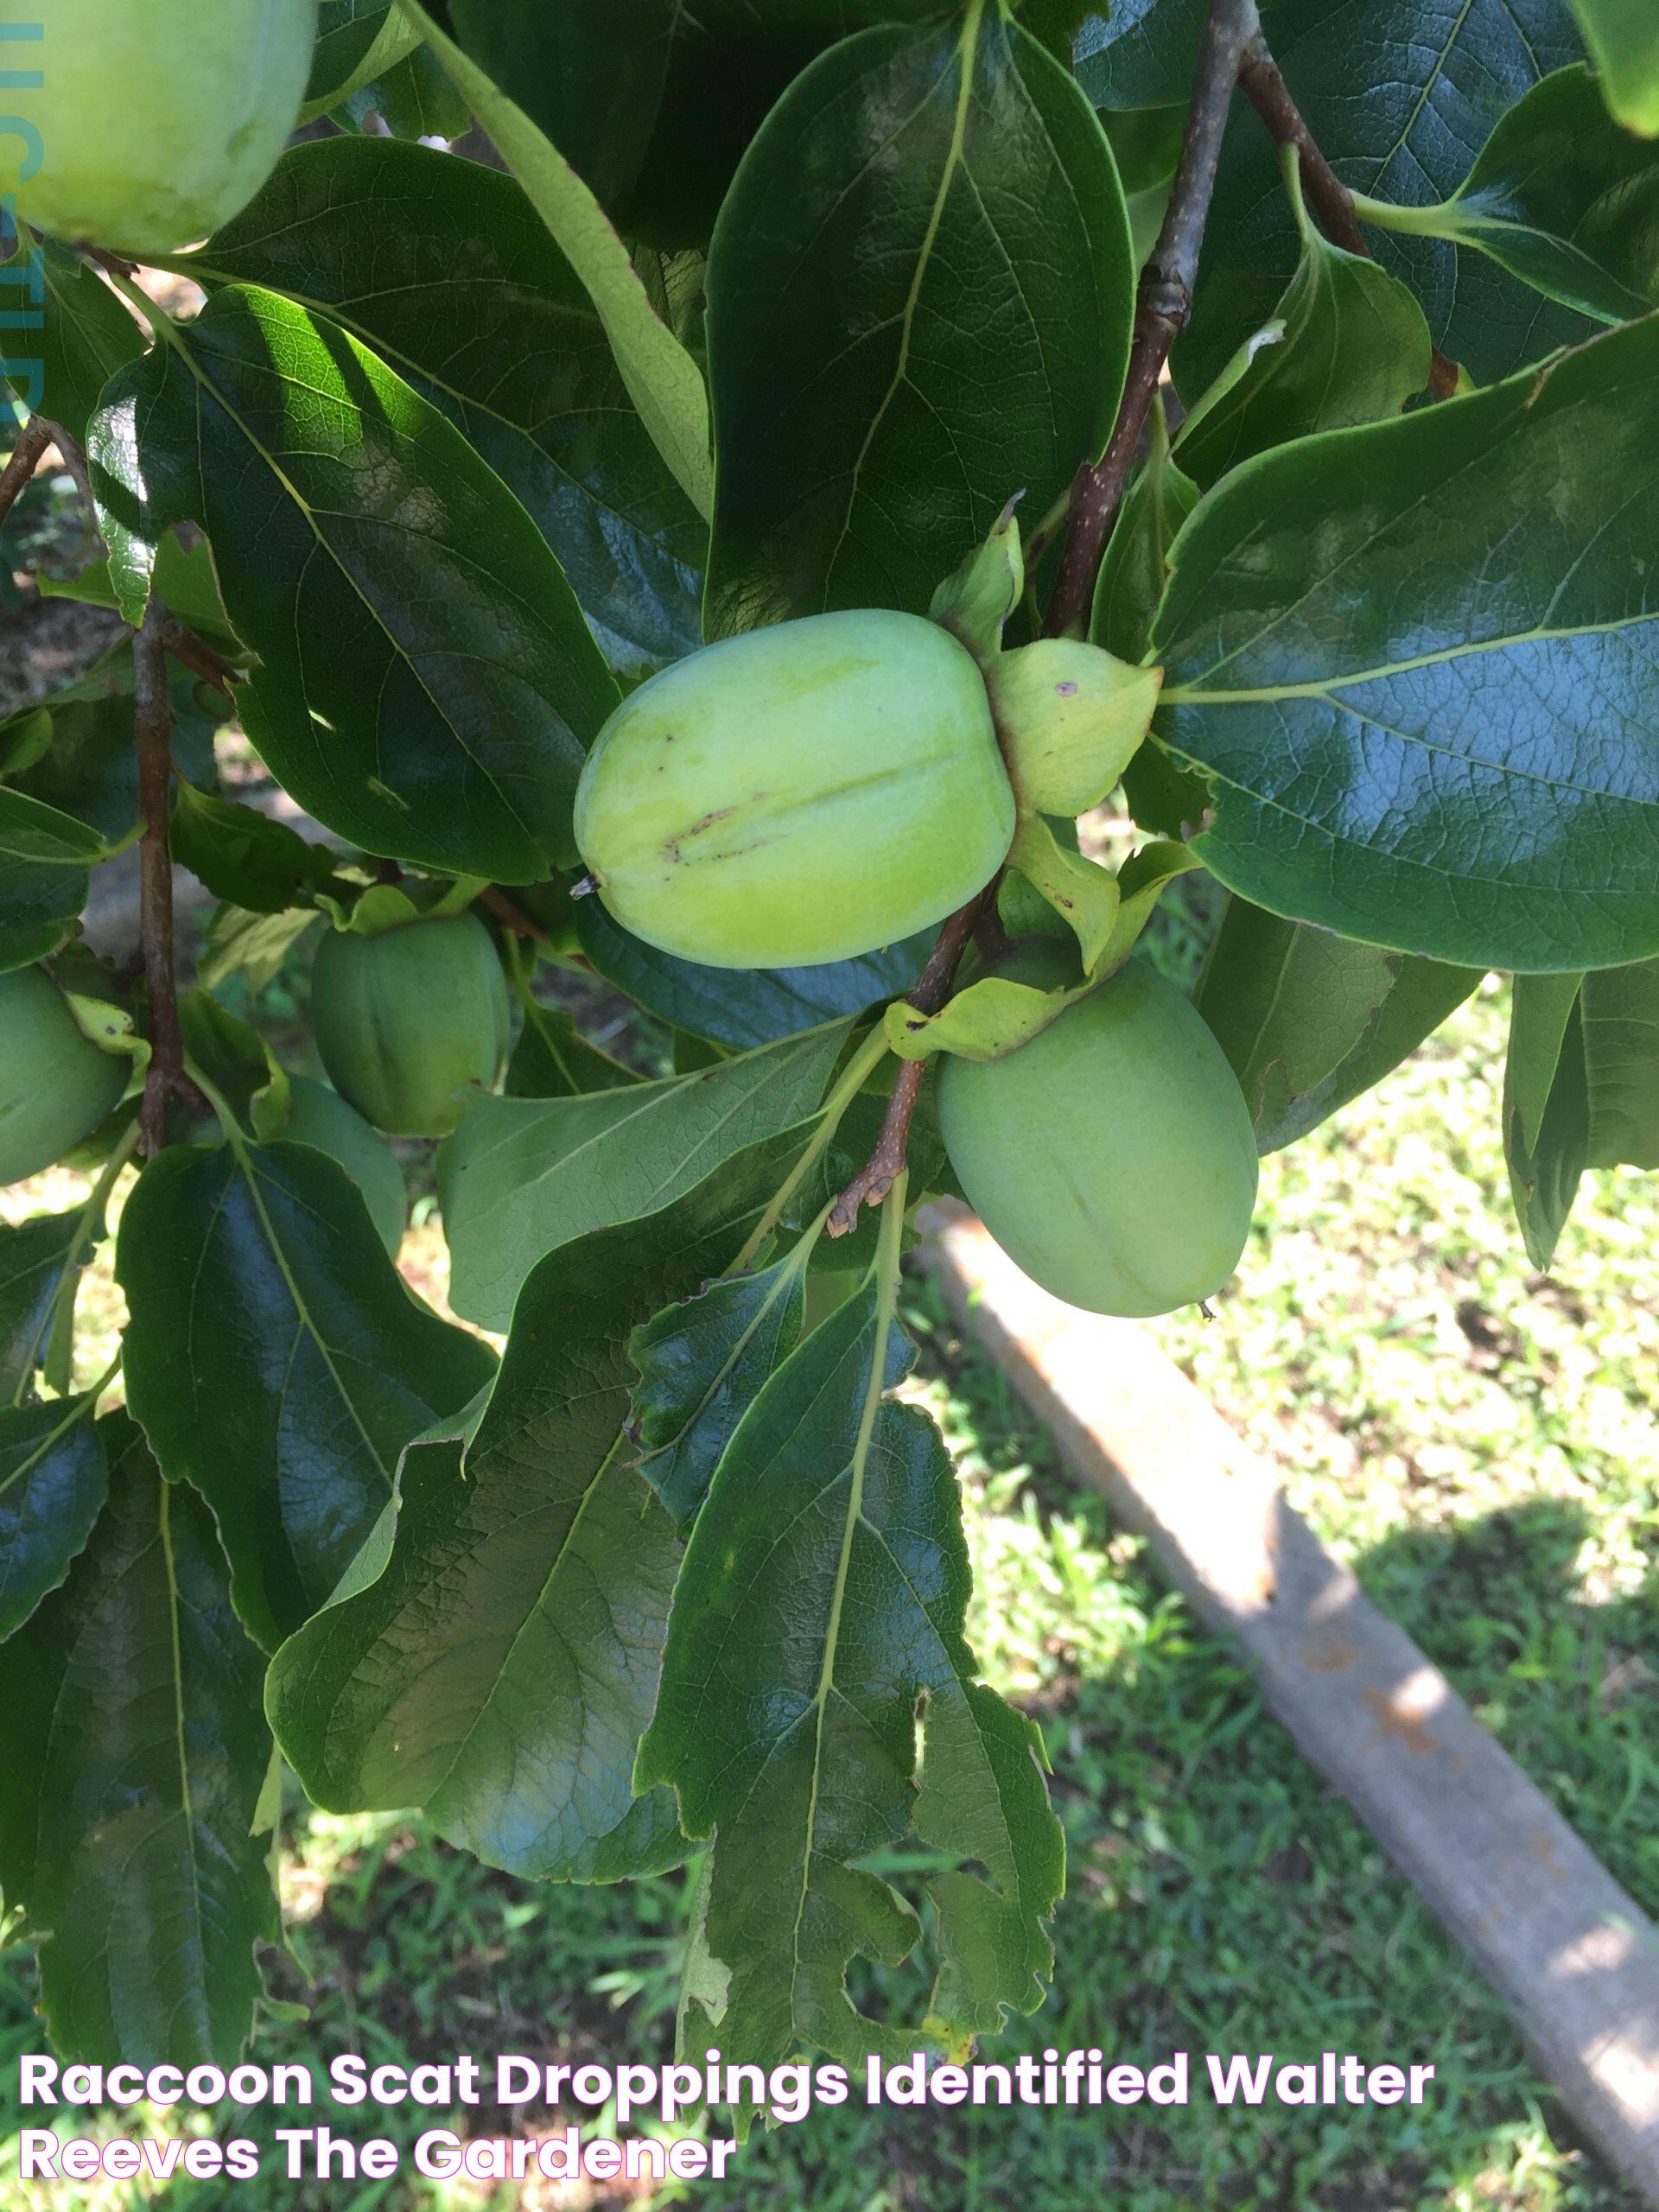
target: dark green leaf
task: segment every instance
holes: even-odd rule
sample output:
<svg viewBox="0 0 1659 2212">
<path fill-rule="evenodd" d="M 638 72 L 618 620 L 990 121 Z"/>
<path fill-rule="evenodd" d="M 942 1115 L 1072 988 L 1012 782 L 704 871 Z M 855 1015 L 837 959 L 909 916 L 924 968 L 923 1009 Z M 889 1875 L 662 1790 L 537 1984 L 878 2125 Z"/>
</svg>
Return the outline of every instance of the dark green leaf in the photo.
<svg viewBox="0 0 1659 2212">
<path fill-rule="evenodd" d="M 731 970 L 683 961 L 646 944 L 620 927 L 594 897 L 578 904 L 577 927 L 582 950 L 599 973 L 641 1006 L 671 1025 L 730 1048 L 743 1050 L 791 1036 L 830 1020 L 861 1014 L 886 999 L 904 995 L 915 984 L 931 946 L 935 932 L 929 931 L 856 958 L 821 966 L 779 969 Z"/>
<path fill-rule="evenodd" d="M 469 111 L 433 52 L 423 43 L 394 62 L 391 67 L 348 93 L 331 112 L 340 126 L 362 132 L 376 118 L 396 139 L 457 139 L 464 137 L 472 124 Z"/>
<path fill-rule="evenodd" d="M 1589 1104 L 1588 1166 L 1595 1169 L 1625 1165 L 1649 1170 L 1659 1168 L 1659 961 L 1593 972 L 1585 977 L 1580 995 L 1580 1019 Z"/>
<path fill-rule="evenodd" d="M 674 1863 L 683 1852 L 668 1791 L 632 1794 L 634 1750 L 654 1700 L 667 1612 L 681 1548 L 670 1518 L 631 1465 L 624 1430 L 632 1375 L 628 1336 L 663 1301 L 687 1294 L 732 1261 L 802 1147 L 800 1130 L 741 1153 L 651 1221 L 594 1231 L 550 1255 L 526 1281 L 498 1382 L 460 1465 L 453 1451 L 423 1446 L 406 1462 L 396 1539 L 380 1579 L 320 1615 L 276 1655 L 269 1702 L 280 1741 L 315 1802 L 338 1809 L 418 1805 L 440 1833 L 493 1863 L 529 1876 L 605 1880 Z"/>
<path fill-rule="evenodd" d="M 24 1393 L 35 1368 L 44 1361 L 60 1288 L 82 1240 L 83 1212 L 79 1211 L 58 1215 L 34 1217 L 19 1224 L 0 1226 L 0 1405 L 14 1404 Z"/>
<path fill-rule="evenodd" d="M 1601 78 L 1605 99 L 1614 114 L 1626 128 L 1649 137 L 1659 135 L 1659 16 L 1648 0 L 1573 0 L 1575 15 Z"/>
<path fill-rule="evenodd" d="M 715 1282 L 684 1302 L 667 1307 L 634 1332 L 628 1349 L 640 1376 L 634 1398 L 639 1470 L 683 1530 L 693 1522 L 722 1454 L 745 1412 L 799 1336 L 804 1308 L 804 1271 L 791 1255 L 766 1270 Z"/>
<path fill-rule="evenodd" d="M 1208 0 L 1114 0 L 1109 9 L 1086 16 L 1073 41 L 1073 63 L 1079 83 L 1096 108 L 1116 111 L 1185 105 L 1189 96 Z"/>
<path fill-rule="evenodd" d="M 1266 21 L 1267 39 L 1315 139 L 1348 186 L 1385 200 L 1418 206 L 1443 199 L 1462 181 L 1476 153 L 1504 111 L 1542 76 L 1581 58 L 1567 0 L 1459 0 L 1459 5 L 1425 7 L 1421 0 L 1368 0 L 1363 7 L 1338 6 L 1331 0 L 1277 0 Z M 1189 332 L 1174 355 L 1176 385 L 1188 397 L 1214 379 L 1236 346 L 1269 318 L 1298 258 L 1298 238 L 1271 139 L 1246 101 L 1236 100 L 1226 131 Z M 1588 334 L 1583 319 L 1539 299 L 1489 263 L 1459 257 L 1450 244 L 1373 231 L 1366 242 L 1422 303 L 1436 341 L 1483 384 Z"/>
<path fill-rule="evenodd" d="M 1240 372 L 1195 402 L 1174 442 L 1175 460 L 1189 477 L 1204 487 L 1253 454 L 1299 436 L 1396 416 L 1428 383 L 1432 343 L 1422 312 L 1408 289 L 1373 261 L 1344 251 L 1328 242 L 1307 213 L 1293 160 L 1287 178 L 1298 221 L 1301 258 L 1269 326 L 1251 342 Z"/>
<path fill-rule="evenodd" d="M 156 541 L 167 525 L 194 519 L 208 531 L 230 619 L 260 664 L 240 696 L 245 725 L 265 760 L 302 805 L 365 849 L 505 881 L 531 880 L 573 856 L 569 807 L 586 747 L 615 702 L 616 691 L 556 561 L 523 509 L 450 423 L 348 334 L 270 293 L 234 285 L 214 295 L 197 321 L 112 383 L 92 429 L 92 457 L 112 567 L 130 618 L 143 596 Z"/>
<path fill-rule="evenodd" d="M 107 1478 L 102 1440 L 93 1419 L 96 1392 L 40 1403 L 0 1408 L 0 1643 L 21 1628 L 46 1594 L 63 1581 L 71 1561 L 83 1548 L 105 1497 Z"/>
<path fill-rule="evenodd" d="M 265 285 L 345 325 L 449 416 L 524 504 L 555 550 L 613 667 L 634 676 L 685 654 L 700 642 L 700 583 L 707 529 L 661 461 L 628 397 L 599 315 L 518 185 L 497 171 L 387 140 L 365 138 L 299 147 L 284 158 L 257 199 L 190 265 Z"/>
<path fill-rule="evenodd" d="M 399 1452 L 416 1433 L 467 1403 L 493 1370 L 488 1347 L 437 1319 L 409 1292 L 386 1254 L 358 1188 L 337 1164 L 306 1145 L 174 1147 L 148 1166 L 125 1206 L 116 1268 L 131 1313 L 124 1363 L 130 1402 L 169 1478 L 194 1480 L 213 1506 L 232 1560 L 237 1609 L 258 1640 L 270 1647 L 325 1602 L 390 1498 Z"/>
<path fill-rule="evenodd" d="M 724 1158 L 801 1120 L 817 1106 L 849 1030 L 840 1022 L 688 1075 L 557 1099 L 502 1098 L 481 1093 L 468 1102 L 458 1128 L 439 1152 L 439 1184 L 452 1261 L 450 1299 L 455 1311 L 491 1328 L 505 1328 L 524 1280 L 543 1255 L 601 1226 L 654 1214 L 687 1193 Z"/>
<path fill-rule="evenodd" d="M 672 1783 L 688 1835 L 716 1834 L 699 1981 L 723 1983 L 722 2005 L 693 1993 L 681 2020 L 685 2056 L 696 2058 L 712 2041 L 763 2064 L 792 2057 L 806 2044 L 852 2061 L 868 2050 L 909 2051 L 917 2039 L 857 2010 L 844 1980 L 855 1954 L 895 1961 L 912 1948 L 917 1923 L 893 1891 L 858 1863 L 916 1829 L 924 1843 L 976 1863 L 982 1873 L 946 1872 L 931 1882 L 940 1964 L 928 2025 L 957 2043 L 1040 2003 L 1052 1957 L 1045 1924 L 1063 1883 L 1063 1836 L 1046 1802 L 1037 1731 L 979 1681 L 962 1630 L 969 1577 L 955 1473 L 938 1433 L 920 1409 L 881 1396 L 906 1363 L 873 1282 L 816 1331 L 769 1382 L 728 1449 L 693 1530 L 675 1594 L 656 1714 L 639 1751 L 638 1783 Z"/>
<path fill-rule="evenodd" d="M 911 28 L 872 29 L 836 46 L 791 86 L 756 138 L 722 211 L 709 262 L 709 343 L 719 467 L 707 625 L 715 635 L 830 608 L 879 605 L 925 612 L 935 587 L 995 524 L 1007 499 L 1020 489 L 1040 514 L 1105 442 L 1122 385 L 1133 309 L 1134 270 L 1122 191 L 1097 119 L 1051 54 L 982 0 L 958 16 Z"/>
<path fill-rule="evenodd" d="M 106 854 L 105 843 L 94 830 L 57 809 L 11 787 L 0 787 L 0 971 L 31 964 L 53 951 L 72 931 L 86 903 L 92 866 Z"/>
<path fill-rule="evenodd" d="M 175 781 L 171 837 L 173 857 L 194 873 L 215 898 L 257 912 L 277 913 L 289 906 L 302 887 L 325 882 L 334 872 L 334 858 L 327 849 L 308 843 L 287 824 L 257 810 L 206 792 L 182 777 Z"/>
<path fill-rule="evenodd" d="M 118 1414 L 100 1424 L 110 1457 L 110 1498 L 65 1586 L 44 1601 L 26 1634 L 0 1646 L 0 1701 L 6 1713 L 7 1758 L 0 1765 L 0 1884 L 39 1940 L 42 2009 L 54 2050 L 64 2061 L 230 2064 L 248 2039 L 259 1985 L 252 1947 L 280 1934 L 263 1840 L 251 1833 L 271 1745 L 260 1707 L 261 1660 L 232 1614 L 212 1515 L 190 1489 L 162 1481 L 134 1424 Z"/>
<path fill-rule="evenodd" d="M 302 117 L 308 120 L 323 112 L 372 73 L 382 57 L 395 59 L 397 47 L 413 47 L 419 35 L 401 19 L 395 0 L 320 0 L 317 35 Z"/>
<path fill-rule="evenodd" d="M 611 342 L 620 374 L 658 450 L 699 514 L 707 518 L 714 505 L 707 397 L 700 370 L 690 353 L 653 310 L 626 245 L 603 215 L 588 185 L 530 117 L 446 33 L 419 0 L 399 0 L 404 12 L 429 38 L 464 99 L 515 175 L 589 295 Z"/>
<path fill-rule="evenodd" d="M 1589 1106 L 1580 998 L 1580 978 L 1571 975 L 1522 976 L 1516 978 L 1504 1085 L 1503 1123 L 1512 1194 L 1529 1256 L 1541 1269 L 1548 1268 L 1588 1160 Z"/>
<path fill-rule="evenodd" d="M 6 285 L 10 294 L 15 279 L 29 304 L 22 311 L 41 317 L 25 343 L 15 341 L 16 356 L 3 364 L 6 379 L 28 412 L 42 414 L 82 439 L 103 386 L 118 370 L 139 356 L 143 334 L 131 315 L 92 269 L 56 241 L 41 239 L 22 248 L 9 267 Z"/>
<path fill-rule="evenodd" d="M 1230 900 L 1195 994 L 1196 1005 L 1224 1050 L 1246 1096 L 1263 1154 L 1295 1141 L 1398 1065 L 1476 988 L 1481 973 L 1345 941 L 1327 931 L 1287 921 L 1236 898 Z"/>
<path fill-rule="evenodd" d="M 1659 497 L 1659 449 L 1649 427 L 1659 402 L 1659 315 L 1604 335 L 1535 374 L 1388 423 L 1306 440 L 1247 463 L 1210 493 L 1181 533 L 1152 650 L 1166 668 L 1160 737 L 1211 778 L 1213 817 L 1196 849 L 1223 881 L 1262 906 L 1364 941 L 1466 965 L 1535 971 L 1622 964 L 1659 949 L 1659 564 L 1652 557 L 1650 518 Z"/>
<path fill-rule="evenodd" d="M 79 677 L 53 695 L 40 709 L 27 710 L 0 725 L 0 758 L 8 787 L 73 817 L 112 845 L 130 834 L 138 817 L 130 639 L 124 637 Z M 210 781 L 214 772 L 213 726 L 194 704 L 190 679 L 182 671 L 173 685 L 175 762 L 182 774 Z M 21 734 L 30 739 L 15 761 L 8 753 Z M 35 728 L 23 732 L 24 714 L 35 719 Z M 45 716 L 44 743 L 41 742 L 40 716 Z"/>
<path fill-rule="evenodd" d="M 580 1035 L 569 1014 L 529 999 L 523 1004 L 524 1021 L 507 1069 L 504 1089 L 509 1097 L 558 1098 L 630 1085 L 638 1081 L 635 1072 L 587 1041 Z"/>
<path fill-rule="evenodd" d="M 1597 81 L 1584 67 L 1575 66 L 1547 77 L 1501 118 L 1459 192 L 1436 209 L 1414 212 L 1414 226 L 1480 253 L 1547 297 L 1599 321 L 1615 322 L 1642 315 L 1659 298 L 1659 146 L 1615 127 L 1605 114 Z"/>
</svg>

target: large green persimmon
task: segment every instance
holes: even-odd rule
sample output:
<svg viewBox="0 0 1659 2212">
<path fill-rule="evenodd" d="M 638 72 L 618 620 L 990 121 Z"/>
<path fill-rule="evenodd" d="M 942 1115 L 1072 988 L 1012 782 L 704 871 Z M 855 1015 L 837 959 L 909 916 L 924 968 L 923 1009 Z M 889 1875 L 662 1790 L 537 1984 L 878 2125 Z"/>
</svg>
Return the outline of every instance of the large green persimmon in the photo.
<svg viewBox="0 0 1659 2212">
<path fill-rule="evenodd" d="M 811 965 L 856 956 L 938 923 L 982 889 L 1007 854 L 1016 814 L 981 671 L 968 651 L 938 625 L 900 613 L 870 611 L 812 616 L 717 643 L 666 670 L 633 692 L 606 724 L 584 768 L 575 802 L 575 839 L 607 907 L 622 925 L 658 948 L 699 963 L 732 969 Z"/>
<path fill-rule="evenodd" d="M 60 988 L 42 969 L 33 968 L 0 974 L 0 1185 L 35 1174 L 71 1152 L 112 1111 L 125 1088 L 134 1064 L 129 1058 L 107 1052 L 84 1033 Z"/>
<path fill-rule="evenodd" d="M 72 242 L 84 240 L 139 257 L 167 253 L 209 234 L 242 209 L 269 175 L 295 124 L 308 79 L 316 28 L 316 0 L 49 0 L 41 38 L 27 49 L 42 82 L 7 94 L 14 115 L 0 164 L 0 188 L 16 191 L 20 214 L 30 225 Z"/>
<path fill-rule="evenodd" d="M 1187 999 L 1149 966 L 1137 960 L 1072 1005 L 1029 1043 L 1000 1059 L 945 1058 L 938 1101 L 946 1147 L 964 1192 L 995 1238 L 1027 1274 L 1058 1297 L 1084 1309 L 1133 1318 L 1160 1314 L 1210 1296 L 1233 1274 L 1246 1243 L 1257 1185 L 1257 1155 L 1248 1105 L 1217 1042 Z M 1020 980 L 1051 984 L 1063 976 L 1021 972 Z"/>
<path fill-rule="evenodd" d="M 407 1222 L 407 1197 L 401 1168 L 387 1145 L 368 1122 L 340 1093 L 308 1077 L 290 1076 L 289 1116 L 276 1134 L 281 1140 L 302 1143 L 325 1154 L 342 1166 L 363 1193 L 372 1223 L 389 1252 L 395 1256 L 400 1248 Z"/>
<path fill-rule="evenodd" d="M 319 947 L 313 971 L 313 1014 L 316 1040 L 325 1069 L 336 1090 L 377 1128 L 392 1135 L 442 1136 L 456 1127 L 469 1085 L 494 1084 L 505 1058 L 510 1023 L 507 992 L 499 957 L 487 931 L 474 914 L 419 918 L 370 935 L 347 929 L 330 931 Z"/>
</svg>

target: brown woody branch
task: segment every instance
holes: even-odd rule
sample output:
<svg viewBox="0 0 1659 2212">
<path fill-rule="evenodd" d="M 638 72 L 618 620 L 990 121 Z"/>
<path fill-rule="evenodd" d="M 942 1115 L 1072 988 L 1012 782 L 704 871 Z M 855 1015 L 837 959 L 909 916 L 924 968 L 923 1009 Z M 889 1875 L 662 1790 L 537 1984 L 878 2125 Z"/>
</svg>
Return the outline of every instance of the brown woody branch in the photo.
<svg viewBox="0 0 1659 2212">
<path fill-rule="evenodd" d="M 544 944 L 550 942 L 548 931 L 498 886 L 489 884 L 479 895 L 478 903 L 495 917 L 504 929 L 515 935 Z"/>
<path fill-rule="evenodd" d="M 48 448 L 54 442 L 51 429 L 36 416 L 21 431 L 3 471 L 0 471 L 0 526 L 3 524 L 21 493 L 33 478 Z"/>
<path fill-rule="evenodd" d="M 175 1096 L 203 1103 L 185 1072 L 175 978 L 173 876 L 169 840 L 173 713 L 167 674 L 164 629 L 169 618 L 162 603 L 153 596 L 132 643 L 139 809 L 143 825 L 140 846 L 140 926 L 151 1052 L 139 1118 L 145 1154 L 153 1159 L 166 1145 L 168 1103 Z"/>
<path fill-rule="evenodd" d="M 1277 144 L 1296 148 L 1301 187 L 1306 201 L 1327 238 L 1340 249 L 1359 257 L 1370 257 L 1369 250 L 1354 210 L 1351 195 L 1319 147 L 1260 31 L 1246 42 L 1237 84 Z M 1431 352 L 1430 392 L 1436 401 L 1451 396 L 1459 383 L 1459 365 L 1435 346 Z"/>
<path fill-rule="evenodd" d="M 838 1197 L 827 1221 L 828 1234 L 836 1238 L 854 1230 L 863 1205 L 882 1204 L 906 1165 L 908 1135 L 928 1065 L 925 1059 L 904 1062 L 896 1078 L 875 1148 L 868 1161 Z M 988 886 L 947 919 L 915 988 L 907 995 L 908 1002 L 924 1014 L 935 1014 L 944 1005 L 957 967 L 984 914 L 994 909 L 1001 871 Z"/>
<path fill-rule="evenodd" d="M 1141 275 L 1125 389 L 1110 441 L 1100 462 L 1083 466 L 1074 480 L 1065 544 L 1043 629 L 1046 636 L 1064 635 L 1085 627 L 1106 546 L 1170 348 L 1190 316 L 1199 251 L 1212 194 L 1221 142 L 1243 49 L 1258 28 L 1256 0 L 1211 0 L 1180 152 L 1160 232 Z"/>
</svg>

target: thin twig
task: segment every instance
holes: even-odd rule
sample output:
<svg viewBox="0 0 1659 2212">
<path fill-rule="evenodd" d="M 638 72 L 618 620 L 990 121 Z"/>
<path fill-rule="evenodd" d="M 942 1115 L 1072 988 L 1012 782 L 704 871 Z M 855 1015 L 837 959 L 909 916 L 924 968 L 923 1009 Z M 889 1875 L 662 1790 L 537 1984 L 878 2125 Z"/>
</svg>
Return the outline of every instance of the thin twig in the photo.
<svg viewBox="0 0 1659 2212">
<path fill-rule="evenodd" d="M 185 1076 L 175 982 L 173 875 L 169 842 L 173 712 L 168 682 L 163 628 L 168 618 L 163 602 L 153 596 L 132 643 L 139 810 L 144 825 L 140 845 L 140 922 L 151 1052 L 139 1119 L 146 1154 L 152 1159 L 166 1146 L 168 1102 L 175 1096 L 191 1096 L 195 1090 Z"/>
<path fill-rule="evenodd" d="M 906 1164 L 908 1134 L 926 1071 L 926 1060 L 906 1060 L 895 1080 L 875 1148 L 868 1161 L 840 1194 L 827 1220 L 828 1235 L 836 1238 L 852 1231 L 863 1205 L 878 1205 L 886 1199 Z M 994 906 L 1001 871 L 997 878 L 947 919 L 915 988 L 906 995 L 908 1002 L 923 1014 L 937 1013 L 945 1003 L 957 968 L 984 912 Z"/>
<path fill-rule="evenodd" d="M 477 903 L 485 907 L 511 933 L 543 944 L 550 943 L 550 934 L 544 926 L 526 912 L 499 886 L 487 885 L 479 895 Z"/>
<path fill-rule="evenodd" d="M 1325 237 L 1339 248 L 1361 257 L 1371 257 L 1356 215 L 1351 194 L 1319 149 L 1260 31 L 1247 41 L 1238 76 L 1238 85 L 1277 144 L 1296 148 L 1303 195 Z M 1429 390 L 1436 401 L 1449 397 L 1457 388 L 1459 374 L 1457 364 L 1434 346 L 1431 353 Z"/>
<path fill-rule="evenodd" d="M 54 442 L 52 429 L 36 416 L 18 434 L 14 448 L 0 476 L 0 526 L 4 524 L 18 496 L 33 478 L 48 448 Z"/>
<path fill-rule="evenodd" d="M 1099 569 L 1147 418 L 1171 347 L 1190 316 L 1198 255 L 1213 189 L 1221 140 L 1243 51 L 1258 27 L 1256 0 L 1211 0 L 1180 153 L 1161 230 L 1141 277 L 1127 381 L 1113 433 L 1101 461 L 1080 468 L 1073 486 L 1065 545 L 1043 629 L 1047 636 L 1066 635 L 1086 626 Z"/>
</svg>

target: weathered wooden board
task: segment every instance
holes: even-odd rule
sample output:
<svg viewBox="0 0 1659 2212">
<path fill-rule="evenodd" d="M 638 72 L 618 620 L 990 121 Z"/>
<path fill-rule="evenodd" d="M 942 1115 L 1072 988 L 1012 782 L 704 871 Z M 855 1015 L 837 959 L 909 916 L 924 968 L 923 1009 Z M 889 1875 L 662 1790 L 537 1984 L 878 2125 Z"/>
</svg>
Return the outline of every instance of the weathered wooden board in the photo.
<svg viewBox="0 0 1659 2212">
<path fill-rule="evenodd" d="M 1382 1614 L 1287 1503 L 1274 1471 L 1250 1454 L 1192 1383 L 1137 1325 L 1079 1313 L 1034 1287 L 962 1209 L 933 1209 L 919 1258 L 938 1279 L 953 1311 L 1050 1430 L 1071 1471 L 1105 1494 L 1123 1522 L 1146 1534 L 1168 1575 L 1209 1624 L 1232 1637 L 1255 1673 L 1264 1700 L 1316 1770 L 1350 1802 L 1446 1929 L 1500 1991 L 1541 2065 L 1602 2156 L 1659 2206 L 1659 1933 L 1402 1630 Z"/>
</svg>

